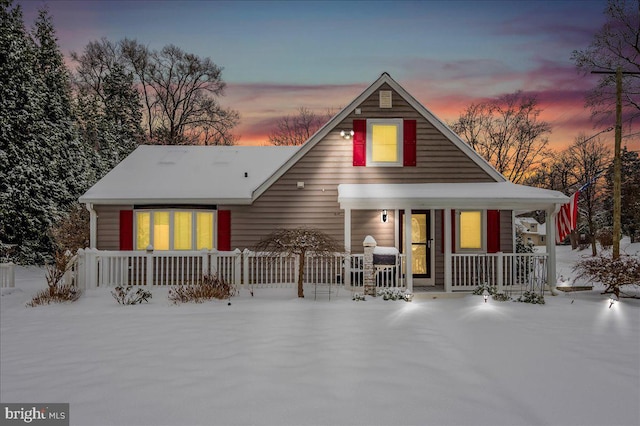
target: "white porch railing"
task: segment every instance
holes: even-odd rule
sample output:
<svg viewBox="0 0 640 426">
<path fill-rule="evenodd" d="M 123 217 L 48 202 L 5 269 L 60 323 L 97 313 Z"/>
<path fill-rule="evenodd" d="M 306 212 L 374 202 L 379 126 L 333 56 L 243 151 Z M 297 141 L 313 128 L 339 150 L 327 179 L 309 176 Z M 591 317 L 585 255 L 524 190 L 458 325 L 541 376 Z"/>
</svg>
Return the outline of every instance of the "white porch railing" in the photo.
<svg viewBox="0 0 640 426">
<path fill-rule="evenodd" d="M 0 263 L 0 287 L 3 288 L 15 287 L 15 265 L 10 262 L 8 263 Z"/>
<path fill-rule="evenodd" d="M 374 265 L 375 283 L 377 288 L 406 288 L 406 283 L 405 277 L 406 269 L 405 254 L 397 254 L 396 265 Z M 351 271 L 350 275 L 351 281 L 351 286 L 356 289 L 360 288 L 364 288 L 364 254 L 351 255 Z"/>
<path fill-rule="evenodd" d="M 494 253 L 490 254 L 452 254 L 452 291 L 470 291 L 481 285 L 496 286 L 499 292 L 514 290 L 518 291 L 533 287 L 541 287 L 545 285 L 547 280 L 547 253 Z"/>
</svg>

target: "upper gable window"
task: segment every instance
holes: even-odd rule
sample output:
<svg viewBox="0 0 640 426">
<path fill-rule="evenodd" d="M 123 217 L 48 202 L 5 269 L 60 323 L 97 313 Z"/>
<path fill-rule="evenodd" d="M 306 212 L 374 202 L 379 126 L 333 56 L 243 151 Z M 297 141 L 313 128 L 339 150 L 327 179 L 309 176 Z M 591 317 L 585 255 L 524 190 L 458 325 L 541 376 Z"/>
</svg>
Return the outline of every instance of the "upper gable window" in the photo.
<svg viewBox="0 0 640 426">
<path fill-rule="evenodd" d="M 366 140 L 367 166 L 403 166 L 403 119 L 369 119 L 367 122 L 367 138 Z"/>
</svg>

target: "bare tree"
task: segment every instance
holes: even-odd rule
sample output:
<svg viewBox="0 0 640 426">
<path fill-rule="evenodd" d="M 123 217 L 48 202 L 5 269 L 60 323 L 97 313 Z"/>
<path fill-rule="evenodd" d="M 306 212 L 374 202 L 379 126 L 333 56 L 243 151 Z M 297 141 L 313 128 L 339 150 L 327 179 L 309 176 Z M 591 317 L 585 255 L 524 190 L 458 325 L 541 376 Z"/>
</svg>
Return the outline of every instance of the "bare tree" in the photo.
<svg viewBox="0 0 640 426">
<path fill-rule="evenodd" d="M 305 107 L 299 107 L 297 115 L 288 115 L 279 119 L 276 124 L 276 129 L 269 134 L 269 142 L 274 145 L 281 146 L 292 146 L 301 145 L 307 141 L 310 137 L 333 117 L 332 109 L 323 114 L 317 114 Z"/>
<path fill-rule="evenodd" d="M 102 93 L 106 76 L 112 72 L 116 63 L 136 77 L 136 86 L 140 92 L 144 107 L 143 119 L 147 138 L 151 143 L 171 144 L 233 145 L 237 138 L 230 132 L 239 120 L 239 115 L 236 111 L 224 108 L 217 101 L 224 93 L 225 83 L 222 79 L 222 68 L 209 59 L 188 53 L 173 45 L 169 45 L 158 51 L 152 50 L 134 40 L 126 39 L 116 43 L 103 39 L 99 42 L 90 42 L 81 56 L 73 52 L 72 57 L 78 64 L 76 72 L 76 81 L 80 90 Z"/>
<path fill-rule="evenodd" d="M 596 237 L 596 222 L 595 218 L 598 212 L 602 210 L 603 190 L 599 185 L 598 181 L 600 177 L 610 164 L 612 160 L 612 152 L 600 138 L 588 138 L 584 135 L 579 135 L 574 142 L 567 150 L 566 155 L 573 167 L 571 171 L 572 178 L 578 187 L 587 185 L 581 192 L 579 199 L 579 204 L 583 207 L 582 210 L 586 217 L 588 229 L 588 233 L 590 238 L 593 256 L 597 256 Z M 579 188 L 575 188 L 573 192 Z"/>
<path fill-rule="evenodd" d="M 593 71 L 608 71 L 614 74 L 603 74 L 596 87 L 587 94 L 586 105 L 591 108 L 593 117 L 600 123 L 612 123 L 616 95 L 615 72 L 618 67 L 627 72 L 640 72 L 640 0 L 609 0 L 605 12 L 608 20 L 595 35 L 589 47 L 583 50 L 575 50 L 572 54 L 572 59 L 580 72 L 587 74 Z M 622 83 L 623 111 L 624 120 L 629 123 L 640 115 L 640 74 L 624 74 Z"/>
<path fill-rule="evenodd" d="M 537 106 L 536 97 L 518 92 L 511 94 L 503 95 L 497 99 L 470 105 L 451 126 L 471 147 L 488 161 L 501 173 L 514 183 L 521 183 L 529 173 L 539 166 L 544 159 L 549 155 L 547 148 L 548 140 L 546 136 L 551 130 L 550 123 L 538 120 L 541 111 Z"/>
<path fill-rule="evenodd" d="M 298 285 L 298 297 L 304 298 L 303 284 L 305 264 L 305 257 L 307 253 L 313 253 L 320 256 L 343 252 L 343 247 L 335 240 L 320 230 L 309 228 L 295 228 L 293 229 L 280 229 L 273 232 L 261 240 L 256 246 L 255 251 L 264 252 L 275 258 L 283 255 L 294 256 L 298 256 L 299 260 Z"/>
</svg>

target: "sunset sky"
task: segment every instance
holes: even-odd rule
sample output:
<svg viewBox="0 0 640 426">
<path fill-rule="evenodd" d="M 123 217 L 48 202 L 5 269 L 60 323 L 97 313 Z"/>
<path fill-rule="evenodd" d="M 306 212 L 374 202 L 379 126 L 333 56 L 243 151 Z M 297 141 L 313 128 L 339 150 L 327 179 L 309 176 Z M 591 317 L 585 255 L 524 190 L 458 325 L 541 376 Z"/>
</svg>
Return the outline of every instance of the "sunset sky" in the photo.
<svg viewBox="0 0 640 426">
<path fill-rule="evenodd" d="M 579 75 L 570 57 L 573 50 L 586 48 L 604 21 L 605 0 L 531 1 L 278 1 L 29 1 L 21 0 L 26 24 L 30 27 L 39 8 L 46 3 L 52 15 L 62 53 L 81 52 L 87 43 L 102 38 L 117 41 L 125 37 L 132 38 L 157 50 L 172 43 L 189 52 L 209 58 L 224 68 L 223 75 L 228 87 L 221 103 L 238 111 L 242 119 L 234 133 L 240 137 L 240 144 L 265 145 L 275 120 L 303 106 L 318 112 L 344 107 L 385 71 L 442 120 L 453 121 L 471 103 L 520 90 L 537 95 L 544 120 L 551 122 L 550 146 L 561 150 L 580 133 L 589 136 L 599 131 L 590 120 L 590 112 L 583 107 L 585 90 L 593 86 L 596 77 Z M 637 150 L 640 143 L 630 138 L 622 141 Z M 601 136 L 613 144 L 613 131 Z"/>
</svg>

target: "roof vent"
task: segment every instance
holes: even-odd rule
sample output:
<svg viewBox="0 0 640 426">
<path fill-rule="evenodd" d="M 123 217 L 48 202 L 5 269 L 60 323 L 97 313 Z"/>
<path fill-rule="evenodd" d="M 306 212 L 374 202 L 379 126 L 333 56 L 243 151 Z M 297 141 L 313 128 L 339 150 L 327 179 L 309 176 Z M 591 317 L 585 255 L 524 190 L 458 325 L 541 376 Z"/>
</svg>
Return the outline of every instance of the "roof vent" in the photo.
<svg viewBox="0 0 640 426">
<path fill-rule="evenodd" d="M 380 90 L 379 93 L 379 107 L 382 108 L 392 108 L 392 91 L 388 90 Z"/>
</svg>

